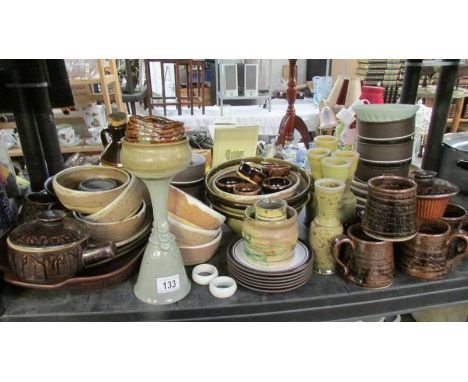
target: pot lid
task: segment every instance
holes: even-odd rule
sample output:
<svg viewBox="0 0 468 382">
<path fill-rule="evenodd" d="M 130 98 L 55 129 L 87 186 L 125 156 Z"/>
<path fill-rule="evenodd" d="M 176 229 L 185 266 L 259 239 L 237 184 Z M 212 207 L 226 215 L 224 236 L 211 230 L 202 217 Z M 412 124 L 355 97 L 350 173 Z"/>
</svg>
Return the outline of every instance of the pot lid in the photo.
<svg viewBox="0 0 468 382">
<path fill-rule="evenodd" d="M 461 132 L 457 133 L 449 133 L 444 135 L 443 143 L 448 146 L 456 150 L 468 153 L 468 132 Z"/>
<path fill-rule="evenodd" d="M 378 123 L 397 121 L 408 119 L 414 117 L 419 107 L 418 105 L 400 104 L 365 104 L 361 105 L 356 105 L 353 109 L 359 120 L 363 122 Z"/>
<path fill-rule="evenodd" d="M 33 221 L 25 223 L 21 225 L 12 231 L 8 238 L 9 243 L 17 246 L 33 248 L 53 248 L 65 246 L 78 243 L 89 238 L 89 232 L 86 226 L 74 219 L 66 218 L 65 212 L 60 210 L 48 210 L 37 213 L 37 219 Z"/>
</svg>

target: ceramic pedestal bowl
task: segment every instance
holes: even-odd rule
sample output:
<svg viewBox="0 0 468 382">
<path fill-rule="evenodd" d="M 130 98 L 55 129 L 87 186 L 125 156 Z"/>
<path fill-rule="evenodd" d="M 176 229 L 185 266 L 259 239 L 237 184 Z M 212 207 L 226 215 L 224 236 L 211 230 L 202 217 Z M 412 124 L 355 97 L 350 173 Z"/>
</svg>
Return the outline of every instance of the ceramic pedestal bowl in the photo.
<svg viewBox="0 0 468 382">
<path fill-rule="evenodd" d="M 181 254 L 169 229 L 168 216 L 168 197 L 171 178 L 184 169 L 190 162 L 192 156 L 187 138 L 183 135 L 181 139 L 162 143 L 149 143 L 129 142 L 126 138 L 122 140 L 122 149 L 120 156 L 123 167 L 134 175 L 142 179 L 147 187 L 152 201 L 154 221 L 152 233 L 145 251 L 134 291 L 136 296 L 144 302 L 154 304 L 166 304 L 173 303 L 182 299 L 189 293 L 191 285 L 186 274 Z M 152 132 L 153 128 L 158 132 L 168 130 L 164 127 L 150 121 L 144 123 Z M 139 124 L 135 123 L 134 130 L 138 134 Z"/>
<path fill-rule="evenodd" d="M 126 172 L 120 169 L 103 166 L 80 166 L 66 169 L 56 174 L 53 180 L 53 185 L 54 191 L 58 199 L 66 208 L 83 213 L 91 214 L 96 212 L 105 207 L 120 195 L 126 188 L 130 181 L 130 175 Z M 103 191 L 83 191 L 79 190 L 79 184 L 85 180 L 92 179 L 112 179 L 116 181 L 118 186 L 112 189 Z"/>
</svg>

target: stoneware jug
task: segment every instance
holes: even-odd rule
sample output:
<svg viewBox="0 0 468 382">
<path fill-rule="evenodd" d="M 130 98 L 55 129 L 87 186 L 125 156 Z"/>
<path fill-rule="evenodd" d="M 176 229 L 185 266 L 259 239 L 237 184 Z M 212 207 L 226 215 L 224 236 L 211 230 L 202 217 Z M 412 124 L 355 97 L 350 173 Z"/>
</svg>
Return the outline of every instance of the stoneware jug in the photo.
<svg viewBox="0 0 468 382">
<path fill-rule="evenodd" d="M 120 140 L 124 137 L 127 126 L 126 114 L 122 113 L 113 113 L 109 115 L 109 127 L 101 130 L 100 135 L 103 146 L 105 147 L 101 155 L 101 163 L 105 165 L 117 167 L 122 167 L 120 159 L 121 144 Z"/>
</svg>

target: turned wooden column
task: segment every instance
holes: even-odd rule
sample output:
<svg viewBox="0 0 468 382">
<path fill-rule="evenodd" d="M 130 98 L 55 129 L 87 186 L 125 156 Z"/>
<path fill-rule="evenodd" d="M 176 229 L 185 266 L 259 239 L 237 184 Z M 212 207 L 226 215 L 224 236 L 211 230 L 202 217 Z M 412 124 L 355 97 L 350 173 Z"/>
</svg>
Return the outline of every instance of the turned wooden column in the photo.
<svg viewBox="0 0 468 382">
<path fill-rule="evenodd" d="M 294 129 L 298 130 L 307 149 L 309 148 L 310 138 L 307 127 L 302 119 L 296 115 L 294 106 L 296 98 L 296 65 L 297 59 L 289 59 L 289 71 L 288 88 L 286 94 L 286 98 L 288 105 L 286 113 L 281 122 L 279 129 L 279 135 L 276 144 L 285 146 L 286 141 L 292 142 L 294 134 Z"/>
</svg>

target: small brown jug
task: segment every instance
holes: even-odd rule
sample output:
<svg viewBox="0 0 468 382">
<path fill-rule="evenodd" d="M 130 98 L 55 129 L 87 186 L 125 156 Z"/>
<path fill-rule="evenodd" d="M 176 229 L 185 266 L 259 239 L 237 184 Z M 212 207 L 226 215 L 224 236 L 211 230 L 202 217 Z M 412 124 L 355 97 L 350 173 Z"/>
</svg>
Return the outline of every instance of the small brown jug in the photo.
<svg viewBox="0 0 468 382">
<path fill-rule="evenodd" d="M 127 117 L 126 113 L 118 112 L 110 114 L 108 118 L 109 123 L 108 128 L 101 130 L 100 135 L 103 146 L 105 147 L 101 155 L 101 164 L 116 167 L 122 167 L 120 160 L 120 155 L 121 145 L 120 140 L 124 137 L 127 126 Z"/>
</svg>

